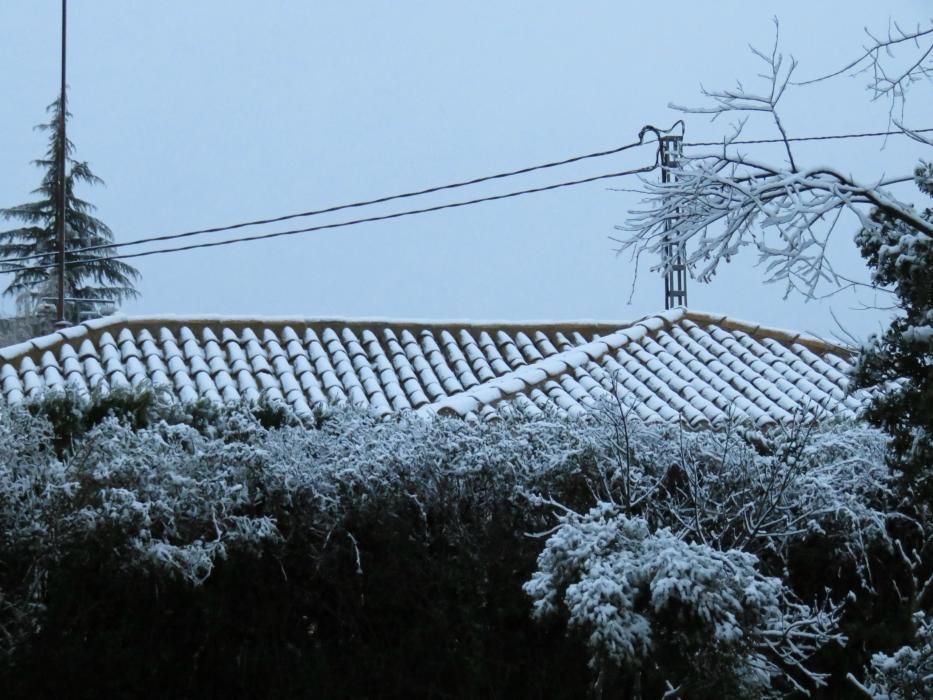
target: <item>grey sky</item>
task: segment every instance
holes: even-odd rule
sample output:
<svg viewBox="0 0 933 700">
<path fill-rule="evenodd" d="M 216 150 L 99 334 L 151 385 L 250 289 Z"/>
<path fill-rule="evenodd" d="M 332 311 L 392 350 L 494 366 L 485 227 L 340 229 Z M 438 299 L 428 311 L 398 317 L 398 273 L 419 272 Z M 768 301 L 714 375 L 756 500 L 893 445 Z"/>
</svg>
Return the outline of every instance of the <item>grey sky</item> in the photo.
<svg viewBox="0 0 933 700">
<path fill-rule="evenodd" d="M 108 187 L 84 191 L 120 240 L 303 210 L 448 182 L 628 143 L 646 122 L 665 126 L 677 118 L 667 102 L 700 104 L 699 86 L 726 87 L 739 78 L 751 87 L 757 71 L 746 45 L 771 46 L 773 14 L 780 17 L 784 51 L 799 58 L 801 78 L 835 69 L 858 53 L 864 25 L 883 31 L 890 16 L 908 25 L 928 19 L 930 6 L 921 0 L 822 2 L 517 2 L 302 2 L 71 0 L 69 21 L 69 73 L 72 141 Z M 614 255 L 609 237 L 636 200 L 597 183 L 565 191 L 322 233 L 133 261 L 143 273 L 142 299 L 123 308 L 133 314 L 186 313 L 494 319 L 628 319 L 662 309 L 662 280 L 642 269 L 629 305 L 634 265 Z M 59 3 L 55 0 L 5 0 L 0 6 L 0 207 L 18 204 L 38 183 L 39 171 L 28 164 L 45 148 L 44 135 L 31 130 L 55 96 L 58 74 Z M 768 324 L 827 334 L 833 330 L 830 307 L 858 334 L 877 328 L 881 313 L 850 311 L 857 299 L 846 293 L 820 303 L 781 299 L 783 289 L 764 285 L 752 252 L 741 256 L 710 285 L 690 285 L 690 307 Z M 798 90 L 786 106 L 785 122 L 793 136 L 886 128 L 886 108 L 869 104 L 860 78 Z M 808 163 L 829 162 L 867 178 L 911 170 L 920 152 L 907 139 L 808 145 L 799 151 Z M 426 205 L 643 165 L 653 155 L 646 149 L 574 167 L 424 199 Z M 924 84 L 913 93 L 906 121 L 918 127 L 933 127 L 933 92 Z M 861 265 L 851 240 L 854 224 L 837 235 L 835 259 L 852 272 Z M 691 116 L 687 140 L 719 137 L 728 126 Z M 769 124 L 749 123 L 749 135 L 770 136 Z M 762 149 L 755 156 L 780 158 L 780 152 Z M 372 210 L 383 214 L 412 202 Z"/>
</svg>

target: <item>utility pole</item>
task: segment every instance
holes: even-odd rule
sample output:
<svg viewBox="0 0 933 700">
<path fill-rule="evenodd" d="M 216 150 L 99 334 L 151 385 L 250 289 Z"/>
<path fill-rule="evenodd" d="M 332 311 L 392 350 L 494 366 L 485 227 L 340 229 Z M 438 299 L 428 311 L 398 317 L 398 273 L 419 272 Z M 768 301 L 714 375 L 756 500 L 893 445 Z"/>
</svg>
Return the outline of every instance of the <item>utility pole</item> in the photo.
<svg viewBox="0 0 933 700">
<path fill-rule="evenodd" d="M 685 243 L 674 241 L 674 234 L 665 234 L 663 252 L 665 267 L 665 310 L 678 306 L 687 306 L 687 277 Z M 661 182 L 666 183 L 672 182 L 674 177 L 670 169 L 679 167 L 683 152 L 683 134 L 668 134 L 660 136 Z M 669 217 L 665 223 L 665 229 L 670 231 L 675 223 Z"/>
<path fill-rule="evenodd" d="M 65 161 L 67 156 L 66 137 L 66 44 L 67 0 L 62 0 L 61 39 L 61 74 L 60 97 L 60 118 L 58 126 L 59 154 L 58 152 L 57 213 L 56 220 L 58 251 L 56 327 L 60 328 L 69 325 L 65 319 L 65 261 L 66 173 L 66 166 Z"/>
</svg>

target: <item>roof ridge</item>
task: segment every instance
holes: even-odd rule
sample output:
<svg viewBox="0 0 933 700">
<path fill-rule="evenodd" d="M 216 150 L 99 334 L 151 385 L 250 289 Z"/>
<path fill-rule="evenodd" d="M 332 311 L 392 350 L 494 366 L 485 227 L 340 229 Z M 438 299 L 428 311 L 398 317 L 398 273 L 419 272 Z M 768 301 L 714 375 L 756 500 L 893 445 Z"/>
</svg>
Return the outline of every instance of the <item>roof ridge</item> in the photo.
<svg viewBox="0 0 933 700">
<path fill-rule="evenodd" d="M 122 314 L 116 314 L 87 321 L 55 331 L 51 333 L 24 341 L 19 343 L 0 348 L 0 360 L 7 362 L 17 357 L 30 354 L 34 352 L 44 352 L 58 345 L 63 341 L 76 340 L 90 335 L 91 331 L 101 330 L 109 326 L 126 322 L 131 318 Z"/>
<path fill-rule="evenodd" d="M 148 323 L 184 324 L 252 323 L 261 324 L 316 323 L 376 324 L 424 326 L 509 327 L 569 326 L 574 327 L 590 325 L 595 326 L 619 326 L 636 323 L 639 321 L 612 319 L 566 319 L 560 320 L 528 319 L 523 320 L 443 318 L 436 319 L 409 317 L 361 316 L 337 316 L 327 315 L 313 316 L 275 315 L 175 314 L 147 315 L 131 315 L 119 314 L 99 318 L 84 322 L 80 325 L 98 324 L 95 328 L 121 323 L 135 324 Z M 56 335 L 57 331 L 47 335 Z"/>
<path fill-rule="evenodd" d="M 676 307 L 661 313 L 646 316 L 610 334 L 520 367 L 475 387 L 420 407 L 415 411 L 420 415 L 468 415 L 484 405 L 493 405 L 508 399 L 586 362 L 598 360 L 608 352 L 640 339 L 662 328 L 669 327 L 687 315 L 686 308 Z M 544 373 L 535 380 L 533 374 Z"/>
<path fill-rule="evenodd" d="M 166 326 L 199 326 L 220 325 L 238 327 L 248 327 L 262 324 L 279 325 L 342 325 L 399 328 L 415 327 L 445 329 L 452 327 L 482 330 L 517 329 L 540 330 L 573 330 L 589 328 L 610 330 L 632 324 L 632 321 L 604 321 L 591 319 L 555 321 L 526 321 L 443 319 L 438 320 L 377 317 L 281 316 L 256 316 L 250 315 L 236 316 L 216 314 L 186 315 L 169 314 L 157 315 L 139 315 L 113 314 L 84 322 L 18 343 L 0 348 L 0 361 L 7 362 L 19 357 L 49 350 L 64 342 L 105 332 L 113 326 L 127 327 L 132 326 L 144 327 L 155 324 Z"/>
<path fill-rule="evenodd" d="M 758 338 L 765 336 L 792 344 L 796 343 L 813 350 L 824 351 L 835 351 L 851 354 L 857 351 L 854 347 L 844 345 L 837 342 L 828 341 L 814 334 L 789 330 L 733 318 L 726 315 L 687 309 L 684 318 L 696 322 L 711 323 L 727 328 L 743 331 L 754 337 Z"/>
<path fill-rule="evenodd" d="M 431 319 L 373 317 L 255 316 L 250 315 L 236 316 L 215 314 L 189 315 L 168 314 L 160 315 L 136 315 L 116 314 L 91 320 L 15 344 L 0 348 L 0 362 L 9 362 L 17 358 L 39 354 L 52 349 L 65 342 L 98 335 L 115 326 L 125 327 L 130 326 L 143 328 L 155 324 L 166 326 L 222 325 L 245 328 L 261 324 L 280 325 L 330 325 L 339 324 L 396 328 L 415 327 L 438 329 L 460 328 L 482 330 L 581 330 L 585 329 L 610 331 L 609 336 L 616 329 L 634 327 L 651 318 L 665 318 L 671 321 L 683 318 L 704 323 L 712 323 L 744 331 L 756 337 L 765 335 L 791 343 L 798 343 L 809 349 L 821 352 L 831 351 L 852 354 L 855 349 L 813 335 L 747 322 L 724 315 L 677 307 L 658 314 L 650 314 L 634 321 L 610 321 L 590 319 L 555 321 L 530 321 Z"/>
</svg>

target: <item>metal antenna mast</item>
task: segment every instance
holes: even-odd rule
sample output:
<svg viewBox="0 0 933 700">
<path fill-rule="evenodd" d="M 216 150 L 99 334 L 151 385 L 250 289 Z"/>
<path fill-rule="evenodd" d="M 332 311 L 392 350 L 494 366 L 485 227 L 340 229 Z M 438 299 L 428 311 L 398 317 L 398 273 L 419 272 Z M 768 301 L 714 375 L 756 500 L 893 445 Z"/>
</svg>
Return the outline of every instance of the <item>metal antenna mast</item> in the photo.
<svg viewBox="0 0 933 700">
<path fill-rule="evenodd" d="M 664 241 L 663 253 L 665 266 L 665 310 L 678 306 L 687 306 L 687 275 L 685 246 L 683 242 L 675 242 L 673 234 L 666 234 Z M 679 167 L 683 152 L 683 133 L 679 134 L 666 134 L 660 137 L 661 182 L 666 183 L 673 181 L 672 168 Z M 674 223 L 669 219 L 665 224 L 665 229 L 670 230 Z"/>
<path fill-rule="evenodd" d="M 56 327 L 61 327 L 69 325 L 65 319 L 65 258 L 66 176 L 66 166 L 65 161 L 67 157 L 66 131 L 66 42 L 67 0 L 62 0 L 61 41 L 61 59 L 60 114 L 58 129 L 59 151 L 58 155 L 57 210 L 56 221 L 58 253 Z"/>
</svg>

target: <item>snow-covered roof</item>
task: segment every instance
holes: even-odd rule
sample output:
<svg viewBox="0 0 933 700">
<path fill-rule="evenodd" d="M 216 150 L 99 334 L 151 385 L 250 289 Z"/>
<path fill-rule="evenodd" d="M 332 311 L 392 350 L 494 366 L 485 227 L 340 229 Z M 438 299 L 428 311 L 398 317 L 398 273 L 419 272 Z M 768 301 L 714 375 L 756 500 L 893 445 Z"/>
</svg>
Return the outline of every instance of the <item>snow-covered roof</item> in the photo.
<svg viewBox="0 0 933 700">
<path fill-rule="evenodd" d="M 859 398 L 848 394 L 846 374 L 852 362 L 849 350 L 806 336 L 683 309 L 675 309 L 633 322 L 497 323 L 272 318 L 108 316 L 0 350 L 0 391 L 7 403 L 16 403 L 71 384 L 79 393 L 148 384 L 165 387 L 177 400 L 188 402 L 203 398 L 218 402 L 267 399 L 284 401 L 304 415 L 317 406 L 350 403 L 384 414 L 401 411 L 486 418 L 512 413 L 580 415 L 616 395 L 646 420 L 683 420 L 693 427 L 718 426 L 734 415 L 762 425 L 790 420 L 796 413 L 818 410 L 851 415 L 860 408 Z"/>
</svg>

